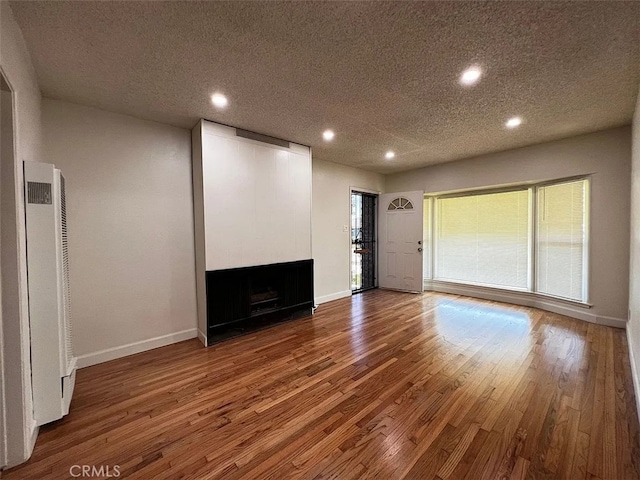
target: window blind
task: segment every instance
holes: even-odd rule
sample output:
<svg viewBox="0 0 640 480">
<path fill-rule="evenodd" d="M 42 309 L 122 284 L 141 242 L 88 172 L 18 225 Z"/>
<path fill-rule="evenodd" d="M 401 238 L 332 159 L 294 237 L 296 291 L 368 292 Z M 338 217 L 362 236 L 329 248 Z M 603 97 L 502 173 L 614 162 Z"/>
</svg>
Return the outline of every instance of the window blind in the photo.
<svg viewBox="0 0 640 480">
<path fill-rule="evenodd" d="M 450 281 L 522 290 L 529 289 L 529 260 L 530 189 L 515 191 L 436 199 L 436 227 L 435 278 L 439 280 Z"/>
<path fill-rule="evenodd" d="M 543 293 L 574 300 L 587 301 L 583 280 L 585 274 L 586 214 L 587 180 L 569 182 L 539 187 L 537 194 L 537 237 L 536 242 L 537 254 L 536 271 L 537 291 Z"/>
</svg>

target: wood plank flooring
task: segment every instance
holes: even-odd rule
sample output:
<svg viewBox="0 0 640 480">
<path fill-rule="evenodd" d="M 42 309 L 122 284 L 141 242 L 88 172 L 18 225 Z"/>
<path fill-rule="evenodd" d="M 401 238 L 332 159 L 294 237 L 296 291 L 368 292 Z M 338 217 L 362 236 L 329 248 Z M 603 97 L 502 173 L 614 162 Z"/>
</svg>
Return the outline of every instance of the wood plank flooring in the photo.
<svg viewBox="0 0 640 480">
<path fill-rule="evenodd" d="M 4 473 L 4 478 L 70 478 L 71 465 L 117 468 L 121 478 L 142 479 L 370 478 L 391 479 L 492 479 L 497 478 L 640 479 L 640 438 L 625 335 L 622 330 L 595 325 L 538 310 L 449 295 L 429 293 L 418 295 L 376 290 L 320 306 L 314 317 L 283 324 L 205 349 L 192 340 L 80 370 L 69 417 L 42 429 L 31 461 Z"/>
</svg>

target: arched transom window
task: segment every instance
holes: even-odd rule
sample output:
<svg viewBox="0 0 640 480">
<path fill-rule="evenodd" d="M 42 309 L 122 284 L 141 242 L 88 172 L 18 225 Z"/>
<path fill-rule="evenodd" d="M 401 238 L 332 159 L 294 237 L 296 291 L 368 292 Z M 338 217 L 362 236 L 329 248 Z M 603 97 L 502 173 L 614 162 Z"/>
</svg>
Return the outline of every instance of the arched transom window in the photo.
<svg viewBox="0 0 640 480">
<path fill-rule="evenodd" d="M 404 197 L 398 197 L 391 201 L 388 206 L 388 210 L 410 210 L 414 208 L 411 201 Z"/>
</svg>

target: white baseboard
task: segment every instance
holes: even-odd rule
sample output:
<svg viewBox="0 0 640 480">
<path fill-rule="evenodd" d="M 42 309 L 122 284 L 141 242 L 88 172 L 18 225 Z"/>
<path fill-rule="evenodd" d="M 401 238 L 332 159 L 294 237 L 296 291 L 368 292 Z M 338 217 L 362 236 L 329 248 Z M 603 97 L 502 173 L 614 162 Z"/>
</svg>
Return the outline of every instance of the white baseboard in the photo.
<svg viewBox="0 0 640 480">
<path fill-rule="evenodd" d="M 82 368 L 119 358 L 175 343 L 197 337 L 197 328 L 186 330 L 124 345 L 107 349 L 77 357 L 77 364 L 78 368 Z"/>
<path fill-rule="evenodd" d="M 589 319 L 586 320 L 600 325 L 615 327 L 615 328 L 626 329 L 628 324 L 626 320 L 613 317 L 601 316 L 597 315 L 594 322 Z"/>
<path fill-rule="evenodd" d="M 596 324 L 625 329 L 627 324 L 627 319 L 596 315 L 588 305 L 583 306 L 576 303 L 539 296 L 526 292 L 512 292 L 503 290 L 444 282 L 425 281 L 425 290 L 461 295 L 541 309 Z"/>
<path fill-rule="evenodd" d="M 207 336 L 199 329 L 197 331 L 197 336 L 198 338 L 205 347 L 207 346 L 208 342 Z"/>
<path fill-rule="evenodd" d="M 631 339 L 632 335 L 631 330 L 632 327 L 629 326 L 626 333 L 627 337 L 627 341 L 630 359 L 632 378 L 634 389 L 636 404 L 636 409 L 638 417 L 640 423 L 640 373 L 637 367 L 636 358 L 637 358 L 633 349 L 633 343 Z"/>
<path fill-rule="evenodd" d="M 345 291 L 337 292 L 332 294 L 326 295 L 320 297 L 316 297 L 315 300 L 316 305 L 329 302 L 335 300 L 348 297 L 352 295 L 352 293 L 349 289 Z"/>
</svg>

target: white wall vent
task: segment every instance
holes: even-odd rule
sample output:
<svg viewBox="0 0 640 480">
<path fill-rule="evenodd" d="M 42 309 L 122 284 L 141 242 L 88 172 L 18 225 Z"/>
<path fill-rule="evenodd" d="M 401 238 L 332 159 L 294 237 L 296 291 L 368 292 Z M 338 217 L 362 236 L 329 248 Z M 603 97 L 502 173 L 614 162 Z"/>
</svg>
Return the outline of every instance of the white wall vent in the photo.
<svg viewBox="0 0 640 480">
<path fill-rule="evenodd" d="M 51 189 L 51 183 L 35 182 L 27 182 L 27 203 L 32 204 L 52 204 Z"/>
<path fill-rule="evenodd" d="M 69 261 L 66 210 L 65 179 L 53 165 L 26 161 L 24 167 L 26 205 L 27 263 L 32 374 L 34 413 L 38 426 L 61 418 L 68 413 L 75 382 L 76 360 L 73 356 L 69 304 Z"/>
</svg>

